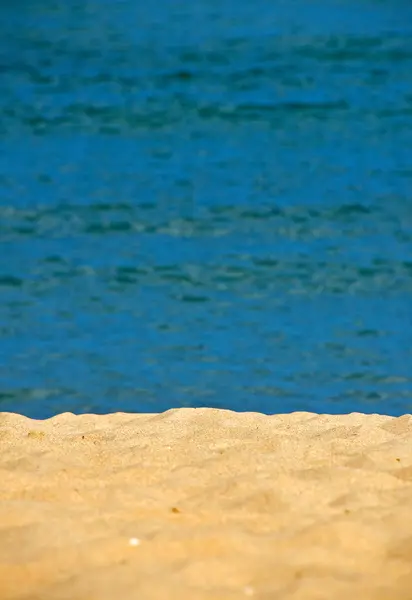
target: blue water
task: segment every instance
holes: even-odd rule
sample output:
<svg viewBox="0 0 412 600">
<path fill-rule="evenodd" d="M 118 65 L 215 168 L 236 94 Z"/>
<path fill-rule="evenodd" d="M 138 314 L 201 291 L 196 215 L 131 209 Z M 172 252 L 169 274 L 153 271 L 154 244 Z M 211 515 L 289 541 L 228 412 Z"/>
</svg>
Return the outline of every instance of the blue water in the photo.
<svg viewBox="0 0 412 600">
<path fill-rule="evenodd" d="M 300 410 L 335 413 L 354 411 L 401 414 L 412 410 L 412 4 L 406 1 L 270 0 L 245 1 L 223 0 L 136 2 L 132 0 L 17 0 L 0 5 L 0 411 L 14 411 L 39 418 L 62 412 L 158 411 L 177 406 L 208 406 L 273 413 Z"/>
</svg>

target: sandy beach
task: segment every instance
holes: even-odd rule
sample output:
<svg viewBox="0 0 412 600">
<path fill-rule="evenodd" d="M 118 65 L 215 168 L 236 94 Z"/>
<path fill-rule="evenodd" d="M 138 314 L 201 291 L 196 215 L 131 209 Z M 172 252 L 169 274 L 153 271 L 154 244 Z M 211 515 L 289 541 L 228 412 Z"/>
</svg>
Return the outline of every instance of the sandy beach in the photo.
<svg viewBox="0 0 412 600">
<path fill-rule="evenodd" d="M 0 413 L 0 600 L 143 600 L 147 599 L 224 600 L 252 597 L 262 599 L 404 600 L 412 598 L 412 416 L 395 417 L 355 414 L 332 416 L 303 413 L 270 416 L 210 409 L 175 409 L 161 414 L 61 415 L 41 422 L 11 413 Z"/>
</svg>

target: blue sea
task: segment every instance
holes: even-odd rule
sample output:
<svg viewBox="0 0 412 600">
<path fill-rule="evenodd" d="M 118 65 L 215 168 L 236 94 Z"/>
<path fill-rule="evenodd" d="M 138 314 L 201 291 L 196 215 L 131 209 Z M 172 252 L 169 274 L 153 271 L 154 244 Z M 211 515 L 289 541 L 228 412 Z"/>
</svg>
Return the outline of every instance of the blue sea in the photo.
<svg viewBox="0 0 412 600">
<path fill-rule="evenodd" d="M 354 411 L 398 415 L 412 411 L 412 4 L 407 0 L 239 0 L 162 0 L 142 3 L 131 0 L 14 0 L 0 5 L 0 409 L 42 418 L 62 412 L 158 412 L 172 407 L 203 406 L 269 413 L 300 411 L 343 413 Z"/>
</svg>

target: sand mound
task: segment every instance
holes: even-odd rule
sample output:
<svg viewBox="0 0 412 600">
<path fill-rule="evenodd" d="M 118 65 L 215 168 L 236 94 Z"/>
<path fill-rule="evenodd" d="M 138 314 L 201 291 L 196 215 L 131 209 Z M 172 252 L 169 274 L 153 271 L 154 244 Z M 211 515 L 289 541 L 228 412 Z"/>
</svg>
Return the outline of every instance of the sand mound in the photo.
<svg viewBox="0 0 412 600">
<path fill-rule="evenodd" d="M 258 599 L 412 600 L 412 416 L 397 418 L 374 415 L 319 416 L 307 413 L 273 416 L 206 409 L 175 409 L 159 415 L 116 414 L 104 416 L 63 414 L 42 422 L 12 414 L 0 413 L 0 600 L 144 600 L 148 599 L 221 600 L 251 597 Z"/>
</svg>

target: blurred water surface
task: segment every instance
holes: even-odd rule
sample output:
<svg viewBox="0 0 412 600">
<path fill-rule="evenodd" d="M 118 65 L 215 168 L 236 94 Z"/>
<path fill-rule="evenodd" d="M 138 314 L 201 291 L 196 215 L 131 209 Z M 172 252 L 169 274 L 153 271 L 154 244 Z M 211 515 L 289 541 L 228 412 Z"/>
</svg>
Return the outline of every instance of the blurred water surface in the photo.
<svg viewBox="0 0 412 600">
<path fill-rule="evenodd" d="M 42 418 L 60 412 L 158 411 L 177 406 L 208 406 L 273 413 L 306 410 L 330 413 L 356 411 L 398 414 L 412 411 L 412 7 L 407 1 L 269 0 L 243 1 L 223 0 L 137 2 L 133 0 L 16 0 L 0 6 L 0 408 Z"/>
</svg>

